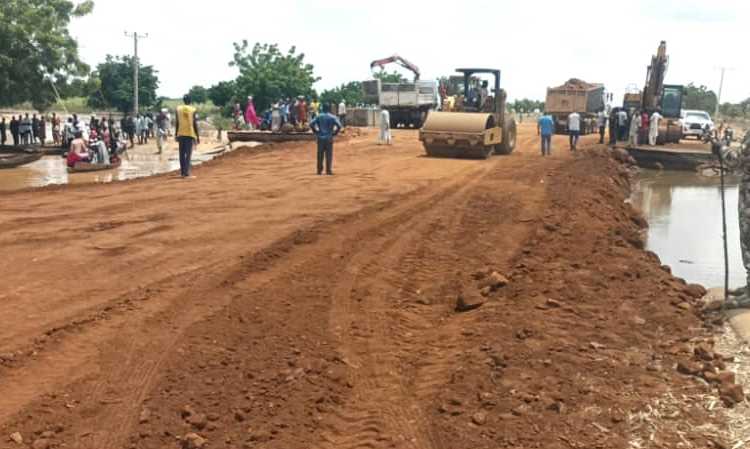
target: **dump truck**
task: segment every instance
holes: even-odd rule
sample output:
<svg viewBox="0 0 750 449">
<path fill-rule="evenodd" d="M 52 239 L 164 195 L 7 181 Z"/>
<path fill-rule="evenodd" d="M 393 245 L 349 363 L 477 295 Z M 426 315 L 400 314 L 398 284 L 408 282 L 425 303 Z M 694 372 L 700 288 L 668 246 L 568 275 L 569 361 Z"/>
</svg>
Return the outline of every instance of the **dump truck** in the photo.
<svg viewBox="0 0 750 449">
<path fill-rule="evenodd" d="M 397 128 L 398 126 L 420 128 L 423 124 L 429 112 L 438 108 L 439 100 L 438 83 L 434 81 L 425 81 L 390 83 L 383 83 L 378 79 L 363 82 L 364 103 L 375 103 L 386 108 L 389 112 L 391 128 Z"/>
<path fill-rule="evenodd" d="M 555 133 L 567 133 L 568 117 L 572 112 L 578 112 L 581 117 L 580 135 L 598 132 L 596 115 L 605 105 L 605 90 L 603 84 L 589 83 L 578 79 L 572 78 L 562 85 L 557 87 L 547 89 L 545 105 L 546 112 L 553 117 L 555 125 Z"/>
<path fill-rule="evenodd" d="M 426 119 L 428 112 L 438 108 L 440 104 L 437 81 L 420 81 L 420 69 L 414 64 L 397 54 L 386 58 L 375 60 L 370 63 L 371 71 L 378 67 L 382 68 L 387 64 L 396 63 L 409 70 L 414 74 L 414 82 L 383 83 L 378 79 L 363 82 L 364 97 L 366 103 L 376 103 L 389 111 L 390 123 L 390 128 L 397 128 L 398 126 L 420 128 Z"/>
<path fill-rule="evenodd" d="M 500 88 L 500 69 L 461 68 L 455 70 L 463 75 L 463 92 L 457 105 L 450 111 L 431 111 L 419 133 L 419 139 L 422 143 L 428 156 L 437 157 L 474 158 L 485 159 L 494 154 L 509 154 L 514 150 L 516 142 L 516 122 L 506 109 L 506 91 Z M 490 74 L 494 76 L 492 88 L 483 99 L 478 95 L 479 89 L 476 74 Z"/>
</svg>

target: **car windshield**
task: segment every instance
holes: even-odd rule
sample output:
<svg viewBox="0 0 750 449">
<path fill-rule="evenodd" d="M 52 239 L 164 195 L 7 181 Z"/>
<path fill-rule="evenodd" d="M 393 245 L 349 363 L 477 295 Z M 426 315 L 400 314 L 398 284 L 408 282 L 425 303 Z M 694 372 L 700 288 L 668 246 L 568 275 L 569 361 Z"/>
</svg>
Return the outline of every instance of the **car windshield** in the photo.
<svg viewBox="0 0 750 449">
<path fill-rule="evenodd" d="M 686 114 L 686 118 L 688 119 L 701 120 L 710 120 L 710 118 L 707 113 L 703 112 L 690 112 Z"/>
</svg>

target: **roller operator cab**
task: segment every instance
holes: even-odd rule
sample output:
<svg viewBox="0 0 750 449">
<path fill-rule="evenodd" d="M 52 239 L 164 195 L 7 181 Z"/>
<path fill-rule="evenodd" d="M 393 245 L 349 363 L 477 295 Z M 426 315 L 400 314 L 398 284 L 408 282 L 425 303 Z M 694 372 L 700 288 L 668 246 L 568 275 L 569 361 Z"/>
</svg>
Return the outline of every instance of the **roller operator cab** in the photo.
<svg viewBox="0 0 750 449">
<path fill-rule="evenodd" d="M 473 69 L 455 69 L 464 76 L 461 93 L 455 96 L 452 108 L 444 108 L 442 112 L 431 111 L 428 115 L 419 135 L 428 156 L 464 158 L 487 158 L 493 154 L 510 154 L 516 146 L 516 123 L 506 111 L 506 92 L 500 88 L 500 70 L 471 68 Z M 491 80 L 482 80 L 481 74 L 490 75 Z"/>
</svg>

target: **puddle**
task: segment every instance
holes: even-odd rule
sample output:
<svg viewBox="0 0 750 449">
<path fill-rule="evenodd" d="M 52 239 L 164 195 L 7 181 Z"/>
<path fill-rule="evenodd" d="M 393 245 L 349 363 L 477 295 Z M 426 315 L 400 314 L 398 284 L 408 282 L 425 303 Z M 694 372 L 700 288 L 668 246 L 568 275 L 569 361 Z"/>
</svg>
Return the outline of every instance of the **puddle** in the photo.
<svg viewBox="0 0 750 449">
<path fill-rule="evenodd" d="M 55 184 L 73 184 L 99 182 L 110 182 L 114 180 L 125 180 L 179 170 L 179 162 L 177 150 L 167 151 L 161 155 L 157 154 L 155 148 L 137 146 L 121 156 L 123 162 L 119 168 L 85 173 L 78 173 L 68 174 L 65 160 L 60 156 L 46 156 L 34 162 L 16 168 L 0 170 L 0 191 L 16 190 L 29 187 L 38 187 Z M 219 144 L 204 144 L 192 155 L 192 166 L 212 159 L 218 154 L 216 148 Z M 260 144 L 253 142 L 247 142 L 241 146 L 255 146 Z"/>
<path fill-rule="evenodd" d="M 708 287 L 724 286 L 724 278 L 720 178 L 701 177 L 692 172 L 678 171 L 655 171 L 645 170 L 633 177 L 633 193 L 630 199 L 634 207 L 642 212 L 648 221 L 647 248 L 659 255 L 663 263 L 670 266 L 673 273 L 689 282 L 699 283 Z M 739 177 L 725 177 L 726 190 L 727 234 L 729 249 L 729 263 L 730 287 L 743 285 L 746 279 L 739 246 L 739 231 L 737 206 Z"/>
</svg>

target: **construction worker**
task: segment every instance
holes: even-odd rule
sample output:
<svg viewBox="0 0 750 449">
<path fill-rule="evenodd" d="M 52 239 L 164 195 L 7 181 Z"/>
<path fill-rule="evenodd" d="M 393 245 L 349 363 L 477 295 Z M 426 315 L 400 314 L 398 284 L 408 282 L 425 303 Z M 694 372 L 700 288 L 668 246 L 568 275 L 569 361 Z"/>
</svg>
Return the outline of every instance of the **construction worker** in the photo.
<svg viewBox="0 0 750 449">
<path fill-rule="evenodd" d="M 338 106 L 337 113 L 339 120 L 342 125 L 342 126 L 346 126 L 347 107 L 345 99 L 342 99 Z"/>
<path fill-rule="evenodd" d="M 725 306 L 729 308 L 745 308 L 750 307 L 750 129 L 745 135 L 741 147 L 733 149 L 724 145 L 719 140 L 714 140 L 712 144 L 712 152 L 716 155 L 724 158 L 725 166 L 731 171 L 742 175 L 738 190 L 738 217 L 740 233 L 740 244 L 743 263 L 746 273 L 746 285 L 731 292 L 725 302 Z"/>
<path fill-rule="evenodd" d="M 636 110 L 631 116 L 629 137 L 628 144 L 629 147 L 634 147 L 638 145 L 638 136 L 642 121 L 641 114 L 640 110 Z"/>
<path fill-rule="evenodd" d="M 479 92 L 479 106 L 477 110 L 482 111 L 489 95 L 488 88 L 488 82 L 487 80 L 483 80 Z"/>
<path fill-rule="evenodd" d="M 195 145 L 200 144 L 200 138 L 198 130 L 196 108 L 191 105 L 192 101 L 191 96 L 187 94 L 183 96 L 184 104 L 177 107 L 175 130 L 176 139 L 179 144 L 179 155 L 181 175 L 185 179 L 193 179 L 195 176 L 190 175 L 191 159 L 193 149 Z"/>
<path fill-rule="evenodd" d="M 390 121 L 389 112 L 384 104 L 382 105 L 380 115 L 380 134 L 377 141 L 377 143 L 379 146 L 383 140 L 389 145 L 393 142 L 391 140 L 390 125 Z"/>
<path fill-rule="evenodd" d="M 655 146 L 658 136 L 658 132 L 659 122 L 662 117 L 658 109 L 651 114 L 648 135 L 648 142 L 650 146 Z"/>
<path fill-rule="evenodd" d="M 621 142 L 627 140 L 627 133 L 628 129 L 627 127 L 628 115 L 624 108 L 623 108 L 618 111 L 618 138 Z"/>
<path fill-rule="evenodd" d="M 568 129 L 570 150 L 572 151 L 576 150 L 580 134 L 580 130 L 581 120 L 580 114 L 575 111 L 568 115 L 568 121 L 567 119 Z"/>
<path fill-rule="evenodd" d="M 541 116 L 538 122 L 538 133 L 541 137 L 541 150 L 542 156 L 551 156 L 551 138 L 554 132 L 554 121 L 551 115 L 546 114 Z"/>
<path fill-rule="evenodd" d="M 608 118 L 607 114 L 605 111 L 604 107 L 601 107 L 599 112 L 597 114 L 597 125 L 599 130 L 600 138 L 599 144 L 604 144 L 604 138 L 606 125 Z"/>
<path fill-rule="evenodd" d="M 618 124 L 619 118 L 619 107 L 614 107 L 616 108 L 612 108 L 609 119 L 609 142 L 611 146 L 616 145 L 618 137 L 619 130 Z"/>
<path fill-rule="evenodd" d="M 331 106 L 328 102 L 323 105 L 323 113 L 319 115 L 310 123 L 310 127 L 313 133 L 317 135 L 317 143 L 318 147 L 317 156 L 317 174 L 321 176 L 323 168 L 323 158 L 325 157 L 327 175 L 333 175 L 332 168 L 333 138 L 342 130 L 342 125 L 337 117 L 331 113 Z"/>
</svg>

